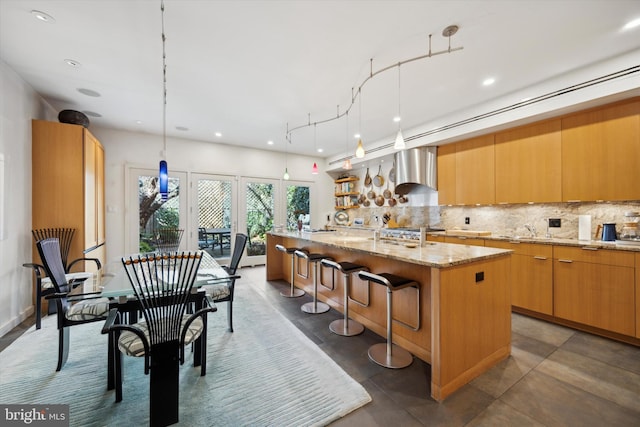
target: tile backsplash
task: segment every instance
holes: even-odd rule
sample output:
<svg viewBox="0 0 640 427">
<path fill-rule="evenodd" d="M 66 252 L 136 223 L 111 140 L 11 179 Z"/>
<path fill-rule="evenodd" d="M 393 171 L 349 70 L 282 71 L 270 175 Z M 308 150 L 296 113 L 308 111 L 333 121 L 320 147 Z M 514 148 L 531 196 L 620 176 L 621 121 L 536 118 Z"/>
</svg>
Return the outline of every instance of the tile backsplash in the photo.
<svg viewBox="0 0 640 427">
<path fill-rule="evenodd" d="M 350 221 L 356 218 L 363 218 L 366 225 L 374 225 L 374 217 L 389 213 L 401 226 L 412 227 L 428 226 L 446 229 L 457 228 L 461 229 L 491 231 L 494 235 L 528 236 L 529 232 L 525 227 L 526 223 L 536 228 L 538 237 L 547 234 L 547 218 L 557 218 L 561 220 L 561 227 L 548 229 L 554 238 L 578 239 L 578 219 L 580 215 L 591 215 L 591 237 L 595 238 L 597 226 L 604 223 L 616 223 L 617 232 L 621 230 L 625 212 L 630 211 L 640 212 L 640 200 L 630 202 L 566 203 L 502 205 L 482 206 L 430 206 L 398 205 L 394 207 L 374 207 L 349 210 Z M 465 224 L 465 218 L 469 218 L 469 224 Z"/>
</svg>

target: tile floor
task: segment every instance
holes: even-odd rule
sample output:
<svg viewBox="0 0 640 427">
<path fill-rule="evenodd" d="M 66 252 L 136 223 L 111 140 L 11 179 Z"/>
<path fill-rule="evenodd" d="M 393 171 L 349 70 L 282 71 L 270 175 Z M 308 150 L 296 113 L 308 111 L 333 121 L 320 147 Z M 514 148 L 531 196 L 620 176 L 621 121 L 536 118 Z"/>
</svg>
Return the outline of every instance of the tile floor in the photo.
<svg viewBox="0 0 640 427">
<path fill-rule="evenodd" d="M 430 366 L 417 358 L 410 367 L 400 370 L 388 370 L 368 361 L 367 350 L 370 345 L 385 340 L 368 330 L 356 337 L 341 337 L 329 332 L 328 324 L 342 315 L 334 310 L 316 316 L 300 311 L 300 305 L 311 300 L 309 295 L 292 299 L 280 297 L 279 292 L 289 286 L 283 281 L 266 282 L 264 266 L 240 269 L 241 278 L 235 286 L 251 286 L 263 294 L 275 307 L 336 361 L 344 370 L 363 385 L 373 398 L 372 402 L 337 421 L 332 426 L 523 426 L 640 426 L 640 348 L 514 314 L 512 325 L 512 356 L 456 392 L 441 404 L 430 398 Z M 34 320 L 30 318 L 0 339 L 0 351 L 32 325 Z"/>
</svg>

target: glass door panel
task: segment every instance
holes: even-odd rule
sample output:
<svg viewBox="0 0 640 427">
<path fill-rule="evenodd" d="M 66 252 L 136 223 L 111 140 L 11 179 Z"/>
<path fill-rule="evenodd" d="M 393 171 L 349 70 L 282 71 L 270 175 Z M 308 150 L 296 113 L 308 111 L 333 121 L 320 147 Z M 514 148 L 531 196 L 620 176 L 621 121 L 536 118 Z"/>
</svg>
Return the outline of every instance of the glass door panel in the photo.
<svg viewBox="0 0 640 427">
<path fill-rule="evenodd" d="M 192 175 L 193 180 L 196 191 L 196 203 L 193 211 L 195 215 L 192 222 L 194 226 L 193 235 L 198 237 L 198 248 L 206 251 L 221 263 L 227 263 L 233 250 L 233 243 L 235 239 L 236 212 L 237 189 L 233 177 L 208 175 Z"/>
<path fill-rule="evenodd" d="M 169 181 L 169 192 L 168 199 L 163 201 L 159 193 L 157 170 L 131 168 L 129 172 L 129 210 L 131 214 L 128 218 L 129 226 L 126 235 L 130 237 L 127 242 L 126 249 L 128 253 L 146 252 L 156 251 L 156 243 L 154 238 L 160 228 L 173 228 L 184 229 L 187 222 L 186 213 L 186 192 L 180 188 L 187 181 L 185 173 L 170 172 Z M 179 249 L 187 249 L 186 237 L 183 233 L 178 244 Z"/>
<path fill-rule="evenodd" d="M 280 217 L 276 211 L 276 205 L 275 200 L 277 200 L 278 180 L 248 178 L 242 178 L 241 197 L 244 199 L 240 206 L 243 212 L 239 226 L 239 230 L 246 231 L 249 237 L 247 244 L 247 251 L 246 262 L 242 263 L 252 265 L 265 264 L 266 260 L 266 233 L 272 230 L 274 222 Z"/>
<path fill-rule="evenodd" d="M 287 230 L 297 230 L 297 226 L 299 219 L 302 223 L 302 229 L 307 231 L 310 227 L 310 187 L 305 184 L 297 184 L 294 183 L 286 185 L 287 202 L 286 209 L 286 224 Z"/>
</svg>

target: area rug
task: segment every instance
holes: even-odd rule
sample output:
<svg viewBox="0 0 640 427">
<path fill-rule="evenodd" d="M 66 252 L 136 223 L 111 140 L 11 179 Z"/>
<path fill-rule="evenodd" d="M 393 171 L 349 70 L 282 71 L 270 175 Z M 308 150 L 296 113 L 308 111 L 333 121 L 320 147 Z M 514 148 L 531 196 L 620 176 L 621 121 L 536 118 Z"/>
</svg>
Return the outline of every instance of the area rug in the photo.
<svg viewBox="0 0 640 427">
<path fill-rule="evenodd" d="M 207 376 L 201 377 L 199 368 L 193 368 L 191 357 L 180 369 L 180 422 L 176 425 L 191 426 L 324 426 L 369 402 L 371 398 L 361 385 L 351 378 L 330 358 L 249 286 L 236 286 L 236 300 L 234 304 L 234 333 L 226 332 L 226 303 L 220 304 L 218 312 L 209 315 Z M 72 327 L 69 360 L 60 372 L 55 371 L 57 352 L 57 334 L 55 317 L 44 318 L 41 331 L 32 327 L 0 354 L 0 404 L 70 404 L 70 426 L 105 426 L 144 425 L 149 423 L 149 377 L 144 375 L 142 359 L 124 356 L 123 402 L 115 403 L 114 391 L 106 391 L 106 336 L 100 334 L 101 322 Z"/>
</svg>

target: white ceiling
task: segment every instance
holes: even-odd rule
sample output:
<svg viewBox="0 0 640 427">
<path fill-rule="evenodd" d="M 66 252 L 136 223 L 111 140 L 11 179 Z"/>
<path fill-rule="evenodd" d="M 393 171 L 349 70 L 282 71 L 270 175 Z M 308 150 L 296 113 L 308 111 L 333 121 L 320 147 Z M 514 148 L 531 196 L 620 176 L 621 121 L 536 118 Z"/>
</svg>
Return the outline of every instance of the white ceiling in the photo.
<svg viewBox="0 0 640 427">
<path fill-rule="evenodd" d="M 374 71 L 428 53 L 428 35 L 432 34 L 432 52 L 447 50 L 449 41 L 441 35 L 444 28 L 455 23 L 460 29 L 451 39 L 451 47 L 464 49 L 400 66 L 402 128 L 409 129 L 435 117 L 441 117 L 509 94 L 583 67 L 640 49 L 640 27 L 622 32 L 624 24 L 640 17 L 640 0 L 431 1 L 353 0 L 165 0 L 165 20 L 167 76 L 167 135 L 176 137 L 268 149 L 314 155 L 314 147 L 323 148 L 325 157 L 355 150 L 354 133 L 361 129 L 364 141 L 392 140 L 398 126 L 391 120 L 398 110 L 398 66 L 367 81 L 349 115 L 348 128 L 345 118 L 320 125 L 312 126 L 293 132 L 290 145 L 285 140 L 286 129 L 335 117 L 350 105 L 352 93 L 370 74 L 370 57 Z M 85 112 L 95 126 L 162 135 L 162 53 L 160 0 L 0 0 L 0 57 L 57 110 L 73 109 Z M 53 24 L 39 21 L 30 13 L 34 9 L 55 17 Z M 97 97 L 86 96 L 77 89 L 89 89 L 101 94 Z M 488 76 L 497 79 L 495 84 L 485 88 L 482 83 Z M 76 69 L 66 64 L 65 58 L 81 63 Z"/>
</svg>

